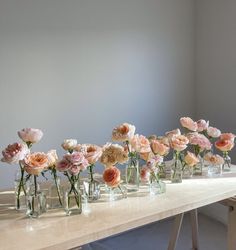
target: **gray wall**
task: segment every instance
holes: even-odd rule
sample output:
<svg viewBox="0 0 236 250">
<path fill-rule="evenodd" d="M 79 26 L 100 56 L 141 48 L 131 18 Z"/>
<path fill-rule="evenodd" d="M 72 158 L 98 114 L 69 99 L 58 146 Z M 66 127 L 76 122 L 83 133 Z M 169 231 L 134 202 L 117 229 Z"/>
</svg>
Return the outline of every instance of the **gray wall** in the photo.
<svg viewBox="0 0 236 250">
<path fill-rule="evenodd" d="M 236 92 L 236 0 L 197 0 L 196 3 L 196 82 L 195 86 L 197 91 L 197 98 L 196 113 L 198 117 L 207 117 L 214 125 L 219 127 L 224 131 L 232 131 L 236 134 L 236 117 L 234 113 L 234 109 L 236 105 L 236 100 L 235 96 Z M 225 223 L 226 223 L 226 208 L 220 205 L 216 204 L 203 209 L 206 214 L 211 215 L 215 218 Z M 231 154 L 234 163 L 236 160 L 235 148 Z"/>
<path fill-rule="evenodd" d="M 135 124 L 138 132 L 145 134 L 160 133 L 178 126 L 178 118 L 183 115 L 193 115 L 194 81 L 194 0 L 188 0 L 74 0 L 67 1 L 59 0 L 0 0 L 0 111 L 1 120 L 0 127 L 0 148 L 18 140 L 16 131 L 24 127 L 32 127 L 41 128 L 45 133 L 43 140 L 36 146 L 34 150 L 46 151 L 52 148 L 59 149 L 63 138 L 77 138 L 80 143 L 88 142 L 102 144 L 109 140 L 113 126 L 125 121 Z M 0 163 L 0 169 L 1 182 L 0 188 L 12 186 L 15 167 Z"/>
</svg>

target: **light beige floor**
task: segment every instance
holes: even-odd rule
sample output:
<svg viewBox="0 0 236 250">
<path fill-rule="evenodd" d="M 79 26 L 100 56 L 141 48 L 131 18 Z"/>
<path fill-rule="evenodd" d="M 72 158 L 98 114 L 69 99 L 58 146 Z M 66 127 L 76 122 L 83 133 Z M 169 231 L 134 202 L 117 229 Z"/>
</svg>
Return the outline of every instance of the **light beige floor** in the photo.
<svg viewBox="0 0 236 250">
<path fill-rule="evenodd" d="M 84 250 L 166 250 L 167 248 L 169 237 L 169 233 L 171 229 L 172 223 L 171 219 L 151 224 L 147 226 L 134 230 L 109 238 L 87 245 L 82 248 Z M 227 228 L 222 224 L 203 215 L 199 215 L 199 223 L 200 245 L 200 250 L 226 250 L 226 238 Z M 189 218 L 186 214 L 183 224 L 176 250 L 191 250 L 191 230 L 189 220 Z"/>
</svg>

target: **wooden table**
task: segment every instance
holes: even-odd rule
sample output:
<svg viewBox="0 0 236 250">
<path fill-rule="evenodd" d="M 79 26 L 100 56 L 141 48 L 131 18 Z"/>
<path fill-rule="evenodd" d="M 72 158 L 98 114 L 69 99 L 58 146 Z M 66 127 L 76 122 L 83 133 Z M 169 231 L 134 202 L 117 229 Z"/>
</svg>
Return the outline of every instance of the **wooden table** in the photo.
<svg viewBox="0 0 236 250">
<path fill-rule="evenodd" d="M 98 202 L 93 204 L 89 204 L 81 215 L 72 216 L 66 217 L 62 210 L 58 210 L 50 211 L 37 219 L 31 219 L 25 218 L 24 214 L 16 212 L 12 207 L 12 201 L 10 192 L 0 192 L 0 249 L 8 250 L 21 249 L 56 249 L 56 250 L 73 248 L 94 241 L 141 226 L 156 221 L 173 216 L 175 216 L 194 209 L 232 197 L 236 194 L 236 173 L 228 173 L 220 178 L 204 178 L 184 180 L 182 184 L 167 184 L 167 193 L 157 196 L 143 196 L 141 192 L 138 196 L 131 196 L 126 199 L 112 202 Z"/>
</svg>

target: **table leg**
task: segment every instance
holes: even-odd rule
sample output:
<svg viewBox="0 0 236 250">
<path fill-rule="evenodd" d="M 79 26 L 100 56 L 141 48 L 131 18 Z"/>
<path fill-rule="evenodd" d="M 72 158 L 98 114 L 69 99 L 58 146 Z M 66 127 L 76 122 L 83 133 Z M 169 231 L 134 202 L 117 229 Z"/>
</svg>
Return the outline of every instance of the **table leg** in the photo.
<svg viewBox="0 0 236 250">
<path fill-rule="evenodd" d="M 236 203 L 235 206 L 231 206 L 229 207 L 228 218 L 228 240 L 228 250 L 235 250 L 236 248 Z"/>
<path fill-rule="evenodd" d="M 182 214 L 176 215 L 174 222 L 173 229 L 172 227 L 171 235 L 168 247 L 168 250 L 174 250 L 176 246 L 177 241 L 179 236 L 180 231 L 183 219 L 184 213 L 180 213 Z"/>
<path fill-rule="evenodd" d="M 198 229 L 198 214 L 197 209 L 195 209 L 190 211 L 190 217 L 192 233 L 192 249 L 195 250 L 199 250 Z"/>
</svg>

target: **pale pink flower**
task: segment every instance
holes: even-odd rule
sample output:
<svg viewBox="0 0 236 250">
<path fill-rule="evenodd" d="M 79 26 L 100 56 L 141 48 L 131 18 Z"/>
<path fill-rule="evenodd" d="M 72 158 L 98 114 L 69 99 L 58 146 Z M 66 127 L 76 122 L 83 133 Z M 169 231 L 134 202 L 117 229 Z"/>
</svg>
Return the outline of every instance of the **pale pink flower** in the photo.
<svg viewBox="0 0 236 250">
<path fill-rule="evenodd" d="M 224 159 L 219 155 L 217 154 L 213 155 L 212 153 L 208 153 L 204 156 L 204 160 L 208 162 L 209 164 L 216 165 L 220 165 L 224 163 Z"/>
<path fill-rule="evenodd" d="M 36 143 L 40 141 L 43 135 L 43 132 L 39 129 L 29 128 L 25 128 L 20 131 L 18 131 L 18 135 L 24 142 L 29 143 Z"/>
<path fill-rule="evenodd" d="M 213 138 L 217 138 L 221 135 L 221 131 L 218 129 L 214 127 L 210 127 L 210 125 L 207 129 L 207 132 L 208 136 L 212 137 Z"/>
<path fill-rule="evenodd" d="M 120 175 L 120 170 L 114 166 L 111 166 L 109 167 L 104 170 L 103 177 L 104 180 L 107 185 L 113 188 L 113 187 L 117 187 L 120 183 L 121 180 Z"/>
<path fill-rule="evenodd" d="M 172 130 L 165 133 L 166 136 L 169 140 L 172 139 L 173 136 L 177 135 L 181 135 L 180 129 L 178 128 L 173 130 Z"/>
<path fill-rule="evenodd" d="M 209 121 L 206 121 L 202 119 L 201 119 L 197 121 L 197 130 L 198 132 L 202 132 L 206 130 L 207 130 L 207 129 L 209 125 Z"/>
<path fill-rule="evenodd" d="M 127 123 L 124 123 L 120 125 L 113 129 L 112 134 L 112 140 L 114 141 L 118 141 L 122 142 L 126 141 L 130 141 L 130 139 L 134 136 L 135 130 L 135 126 Z"/>
<path fill-rule="evenodd" d="M 215 142 L 215 147 L 221 151 L 226 152 L 231 151 L 234 146 L 234 142 L 231 140 L 219 140 Z"/>
<path fill-rule="evenodd" d="M 74 149 L 77 145 L 77 140 L 75 139 L 68 139 L 64 140 L 64 141 L 61 146 L 62 146 L 63 149 L 67 151 L 73 151 Z"/>
<path fill-rule="evenodd" d="M 158 154 L 162 156 L 163 156 L 167 155 L 169 151 L 169 147 L 162 143 L 157 140 L 151 140 L 150 146 L 151 146 L 152 151 L 154 154 Z"/>
<path fill-rule="evenodd" d="M 81 167 L 77 165 L 73 165 L 69 168 L 68 172 L 72 175 L 74 175 L 74 176 L 79 174 L 81 170 L 82 172 L 83 168 L 82 170 Z"/>
<path fill-rule="evenodd" d="M 191 131 L 197 131 L 198 127 L 197 123 L 193 121 L 190 117 L 182 117 L 181 119 L 180 117 L 180 122 L 183 127 L 186 128 Z"/>
<path fill-rule="evenodd" d="M 185 157 L 184 158 L 185 163 L 189 166 L 192 167 L 196 165 L 196 164 L 200 162 L 199 161 L 198 157 L 194 154 L 188 151 Z"/>
<path fill-rule="evenodd" d="M 84 164 L 85 166 L 87 163 L 87 167 L 89 165 L 88 161 L 85 158 L 84 154 L 81 152 L 73 152 L 72 154 L 68 154 L 64 155 L 64 159 L 68 160 L 71 164 L 76 165 Z"/>
<path fill-rule="evenodd" d="M 145 137 L 145 136 L 136 134 L 130 141 L 131 146 L 136 152 L 141 153 L 146 153 L 151 151 L 150 144 L 149 140 Z"/>
<path fill-rule="evenodd" d="M 96 145 L 90 144 L 86 144 L 82 145 L 82 152 L 83 152 L 85 157 L 88 161 L 90 165 L 93 164 L 95 164 L 100 158 L 102 154 L 102 148 Z"/>
<path fill-rule="evenodd" d="M 234 142 L 234 140 L 236 136 L 235 134 L 231 133 L 222 133 L 220 137 L 220 140 L 229 140 L 233 142 Z"/>
<path fill-rule="evenodd" d="M 147 162 L 147 166 L 152 167 L 150 168 L 155 168 L 155 167 L 163 162 L 163 156 L 157 155 L 153 155 Z"/>
<path fill-rule="evenodd" d="M 196 132 L 192 133 L 190 133 L 187 135 L 189 140 L 190 144 L 199 146 L 201 151 L 206 150 L 210 150 L 212 145 L 208 138 L 202 134 L 200 134 Z"/>
<path fill-rule="evenodd" d="M 142 182 L 148 182 L 150 179 L 150 168 L 145 165 L 141 168 L 140 175 L 140 177 Z"/>
<path fill-rule="evenodd" d="M 4 162 L 11 164 L 15 163 L 19 163 L 19 161 L 23 160 L 25 157 L 29 152 L 29 148 L 25 145 L 27 144 L 15 143 L 7 146 L 2 152 L 3 158 L 2 157 L 1 161 Z"/>
<path fill-rule="evenodd" d="M 186 149 L 189 142 L 188 138 L 186 136 L 182 135 L 176 135 L 174 136 L 173 136 L 170 142 L 171 147 L 175 150 L 180 152 L 181 151 L 185 150 Z"/>
<path fill-rule="evenodd" d="M 49 167 L 54 167 L 56 164 L 58 160 L 58 158 L 56 150 L 50 150 L 50 152 L 49 150 L 47 154 L 48 158 L 49 164 L 48 163 Z"/>
<path fill-rule="evenodd" d="M 63 158 L 63 159 L 59 161 L 56 163 L 56 167 L 58 171 L 63 172 L 68 171 L 73 165 L 72 163 L 67 160 L 68 159 Z"/>
<path fill-rule="evenodd" d="M 48 168 L 49 164 L 48 158 L 47 154 L 40 152 L 37 152 L 29 154 L 24 158 L 23 163 L 25 169 L 28 174 L 37 175 L 38 175 L 44 170 Z"/>
</svg>

